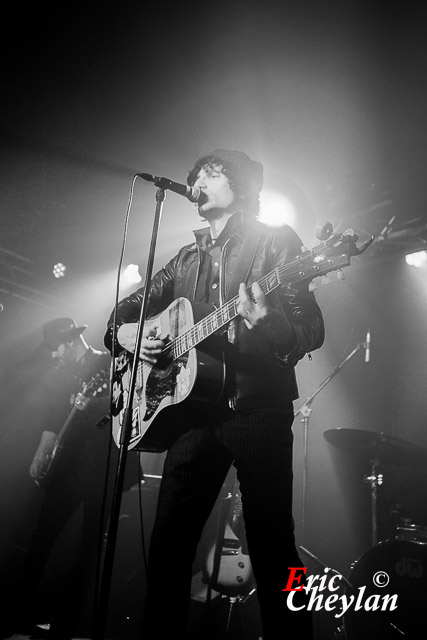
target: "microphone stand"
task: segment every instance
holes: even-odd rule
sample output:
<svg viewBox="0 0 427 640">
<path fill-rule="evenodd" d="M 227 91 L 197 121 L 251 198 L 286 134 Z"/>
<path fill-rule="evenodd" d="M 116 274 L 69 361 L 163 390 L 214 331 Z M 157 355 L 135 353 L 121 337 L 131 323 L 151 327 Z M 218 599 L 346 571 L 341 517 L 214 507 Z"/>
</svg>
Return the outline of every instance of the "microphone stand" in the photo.
<svg viewBox="0 0 427 640">
<path fill-rule="evenodd" d="M 135 349 L 132 368 L 127 405 L 123 415 L 123 425 L 120 438 L 120 445 L 110 518 L 106 541 L 104 561 L 98 600 L 97 599 L 92 634 L 92 640 L 103 640 L 105 636 L 107 617 L 114 557 L 124 480 L 126 461 L 132 426 L 133 400 L 136 384 L 140 350 L 147 308 L 158 233 L 165 195 L 165 189 L 155 182 L 158 187 L 156 194 L 156 208 L 147 266 L 142 303 L 135 345 Z"/>
<path fill-rule="evenodd" d="M 308 430 L 309 420 L 312 410 L 310 406 L 314 399 L 320 392 L 335 376 L 343 367 L 362 347 L 364 348 L 368 347 L 366 341 L 357 344 L 355 348 L 334 368 L 332 372 L 320 385 L 310 397 L 306 398 L 305 402 L 296 410 L 294 416 L 302 415 L 301 421 L 303 424 L 303 457 L 304 461 L 303 468 L 302 495 L 302 513 L 301 520 L 302 530 L 301 537 L 304 543 L 305 530 L 306 510 L 307 487 L 308 477 Z"/>
</svg>

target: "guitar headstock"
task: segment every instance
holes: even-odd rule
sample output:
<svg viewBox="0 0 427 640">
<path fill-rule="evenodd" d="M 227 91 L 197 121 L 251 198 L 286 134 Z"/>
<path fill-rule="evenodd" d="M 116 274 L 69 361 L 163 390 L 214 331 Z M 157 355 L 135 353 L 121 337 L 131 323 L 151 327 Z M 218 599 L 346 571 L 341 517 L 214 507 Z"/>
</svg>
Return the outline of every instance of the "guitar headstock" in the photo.
<svg viewBox="0 0 427 640">
<path fill-rule="evenodd" d="M 90 398 L 94 398 L 98 396 L 106 395 L 109 390 L 109 380 L 110 376 L 108 370 L 102 370 L 91 378 L 89 382 L 84 384 L 82 391 L 84 396 Z"/>
<path fill-rule="evenodd" d="M 359 239 L 359 235 L 349 228 L 344 233 L 336 234 L 332 233 L 332 225 L 328 224 L 328 236 L 317 245 L 311 249 L 303 250 L 301 254 L 288 267 L 292 267 L 292 271 L 287 278 L 283 278 L 290 285 L 305 281 L 310 281 L 310 290 L 317 288 L 311 281 L 315 278 L 326 275 L 331 272 L 336 271 L 339 279 L 344 279 L 342 269 L 350 265 L 352 257 L 360 255 L 371 245 L 374 240 L 374 236 L 360 246 L 356 246 Z"/>
</svg>

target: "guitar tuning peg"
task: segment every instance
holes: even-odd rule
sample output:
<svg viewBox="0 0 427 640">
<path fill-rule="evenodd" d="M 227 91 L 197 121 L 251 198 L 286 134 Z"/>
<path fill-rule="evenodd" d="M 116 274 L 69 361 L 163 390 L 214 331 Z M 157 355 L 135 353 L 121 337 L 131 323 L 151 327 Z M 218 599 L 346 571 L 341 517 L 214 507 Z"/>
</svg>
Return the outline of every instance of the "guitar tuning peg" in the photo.
<svg viewBox="0 0 427 640">
<path fill-rule="evenodd" d="M 329 277 L 327 276 L 323 276 L 321 282 L 322 286 L 324 286 L 325 287 L 330 285 L 331 283 L 331 281 Z"/>
<path fill-rule="evenodd" d="M 349 228 L 350 229 L 346 229 L 343 234 L 345 236 L 351 236 L 355 243 L 356 242 L 359 240 L 359 236 L 353 229 Z"/>
<path fill-rule="evenodd" d="M 337 271 L 337 279 L 343 281 L 341 280 L 345 280 L 345 276 L 341 269 Z"/>
<path fill-rule="evenodd" d="M 309 284 L 309 291 L 313 292 L 317 290 L 317 284 L 315 282 L 311 281 Z"/>
</svg>

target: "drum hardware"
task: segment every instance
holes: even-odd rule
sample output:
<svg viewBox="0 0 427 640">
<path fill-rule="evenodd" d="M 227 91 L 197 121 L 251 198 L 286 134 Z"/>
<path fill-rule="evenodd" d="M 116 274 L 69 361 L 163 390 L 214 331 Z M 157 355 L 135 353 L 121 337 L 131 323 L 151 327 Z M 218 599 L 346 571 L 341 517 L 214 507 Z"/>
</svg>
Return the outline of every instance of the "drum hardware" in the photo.
<svg viewBox="0 0 427 640">
<path fill-rule="evenodd" d="M 395 640 L 406 638 L 413 640 L 427 637 L 427 626 L 424 613 L 427 594 L 427 549 L 424 544 L 403 540 L 391 540 L 378 543 L 352 564 L 349 579 L 351 587 L 348 591 L 348 595 L 356 595 L 362 588 L 365 602 L 376 596 L 380 598 L 397 595 L 397 606 L 394 610 L 388 609 L 369 610 L 362 607 L 358 610 L 351 608 L 344 614 L 344 626 L 347 640 Z M 389 582 L 385 587 L 374 579 L 379 572 L 388 576 Z"/>
<path fill-rule="evenodd" d="M 303 458 L 304 462 L 303 467 L 302 490 L 302 505 L 301 528 L 301 538 L 304 543 L 305 536 L 306 516 L 307 491 L 308 485 L 308 448 L 309 420 L 312 410 L 311 405 L 317 396 L 351 359 L 361 348 L 367 349 L 367 341 L 358 343 L 346 357 L 335 367 L 330 375 L 325 378 L 315 391 L 296 409 L 294 416 L 296 419 L 299 414 L 303 425 Z"/>
<path fill-rule="evenodd" d="M 423 525 L 417 525 L 406 520 L 403 525 L 396 526 L 395 540 L 404 540 L 416 543 L 423 544 L 427 544 L 427 527 Z"/>
<path fill-rule="evenodd" d="M 417 445 L 384 434 L 366 430 L 337 428 L 324 431 L 324 437 L 331 444 L 370 464 L 371 470 L 370 474 L 364 476 L 364 482 L 370 485 L 371 491 L 372 548 L 352 564 L 349 580 L 348 594 L 354 596 L 364 588 L 364 599 L 397 595 L 398 607 L 394 610 L 369 610 L 362 607 L 359 611 L 351 608 L 344 614 L 344 627 L 347 640 L 398 640 L 404 638 L 413 640 L 427 636 L 427 626 L 424 616 L 425 604 L 427 597 L 427 528 L 408 522 L 402 521 L 404 526 L 396 526 L 396 540 L 377 541 L 377 511 L 378 487 L 384 483 L 384 475 L 378 472 L 380 466 L 385 467 L 394 465 L 412 467 L 426 466 L 427 460 L 427 450 Z M 378 572 L 387 573 L 390 580 L 387 586 L 381 589 L 381 585 L 376 586 L 373 579 Z"/>
<path fill-rule="evenodd" d="M 377 458 L 370 461 L 371 467 L 371 472 L 370 476 L 364 475 L 364 481 L 371 486 L 371 516 L 372 538 L 372 545 L 375 546 L 378 541 L 377 507 L 378 491 L 378 486 L 382 485 L 384 478 L 383 474 L 378 474 L 377 469 L 380 461 Z"/>
<path fill-rule="evenodd" d="M 394 502 L 391 507 L 388 514 L 389 520 L 393 526 L 394 530 L 398 526 L 405 523 L 410 524 L 412 523 L 412 520 L 402 517 L 402 512 L 403 506 L 402 502 L 398 500 L 398 501 Z"/>
<path fill-rule="evenodd" d="M 334 612 L 323 609 L 319 611 L 313 609 L 313 621 L 315 636 L 318 640 L 346 640 L 342 617 L 336 618 Z M 322 576 L 329 570 L 329 576 L 338 575 L 340 579 L 337 593 L 344 593 L 346 587 L 352 590 L 352 586 L 346 578 L 337 570 L 327 566 L 321 560 L 305 547 L 300 545 L 299 548 L 299 554 L 304 566 L 307 568 L 306 576 Z M 327 592 L 332 595 L 332 592 Z"/>
<path fill-rule="evenodd" d="M 329 443 L 344 451 L 351 453 L 355 456 L 359 456 L 364 460 L 368 459 L 371 466 L 371 474 L 364 477 L 364 481 L 371 486 L 371 513 L 372 545 L 375 546 L 378 542 L 377 504 L 378 500 L 378 487 L 384 483 L 384 475 L 378 472 L 378 467 L 390 465 L 422 466 L 427 464 L 427 450 L 422 447 L 394 437 L 389 436 L 382 432 L 379 433 L 367 430 L 335 428 L 324 431 L 324 437 Z"/>
<path fill-rule="evenodd" d="M 367 430 L 355 429 L 346 429 L 338 427 L 338 428 L 326 430 L 324 434 L 325 439 L 331 444 L 340 449 L 362 457 L 366 460 L 371 460 L 378 459 L 382 465 L 417 466 L 425 466 L 427 463 L 427 449 L 401 439 L 387 435 L 383 432 L 376 432 Z"/>
</svg>

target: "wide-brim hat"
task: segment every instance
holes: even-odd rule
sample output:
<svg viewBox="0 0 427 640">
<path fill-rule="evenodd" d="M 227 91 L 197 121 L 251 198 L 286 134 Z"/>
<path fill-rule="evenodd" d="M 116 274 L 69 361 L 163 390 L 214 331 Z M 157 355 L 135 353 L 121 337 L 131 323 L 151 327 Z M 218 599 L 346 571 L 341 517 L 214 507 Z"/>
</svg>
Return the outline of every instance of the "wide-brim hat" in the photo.
<svg viewBox="0 0 427 640">
<path fill-rule="evenodd" d="M 54 351 L 62 344 L 66 342 L 70 342 L 81 334 L 86 330 L 88 325 L 82 325 L 78 326 L 74 320 L 70 318 L 56 318 L 45 323 L 42 328 L 43 336 L 43 342 L 42 346 L 50 349 Z"/>
</svg>

